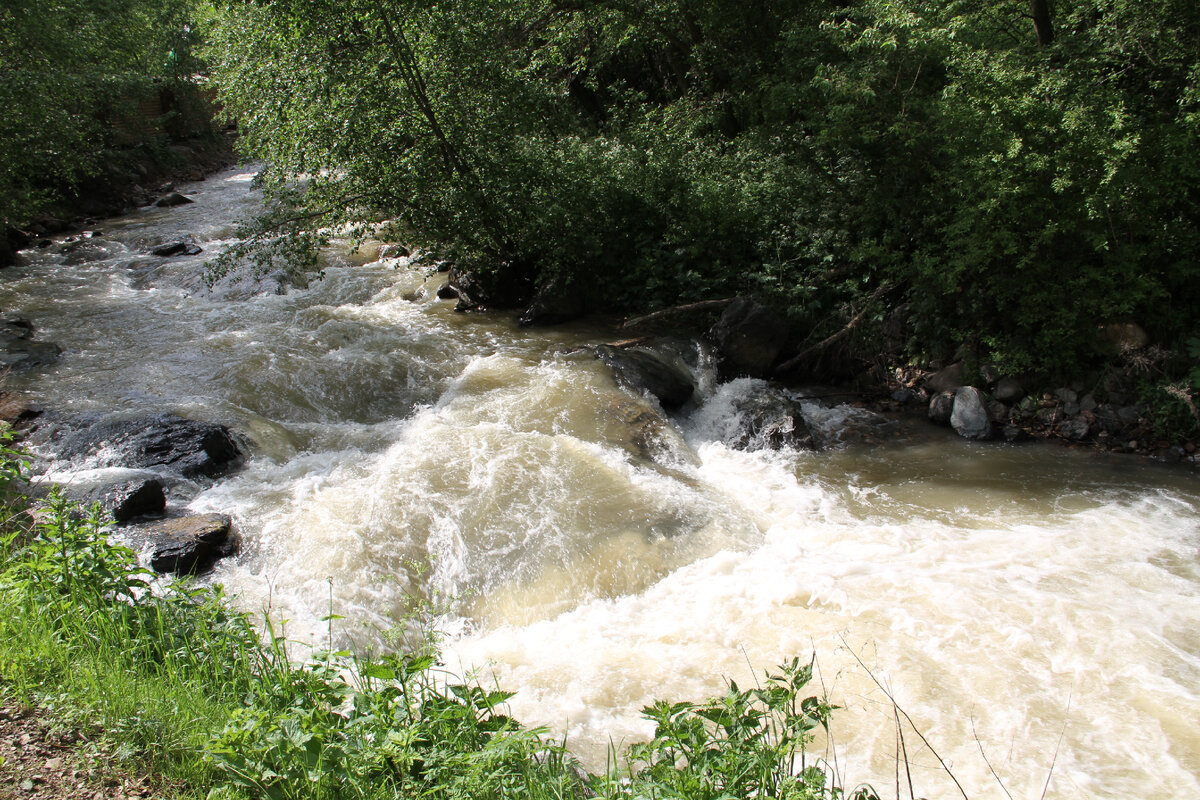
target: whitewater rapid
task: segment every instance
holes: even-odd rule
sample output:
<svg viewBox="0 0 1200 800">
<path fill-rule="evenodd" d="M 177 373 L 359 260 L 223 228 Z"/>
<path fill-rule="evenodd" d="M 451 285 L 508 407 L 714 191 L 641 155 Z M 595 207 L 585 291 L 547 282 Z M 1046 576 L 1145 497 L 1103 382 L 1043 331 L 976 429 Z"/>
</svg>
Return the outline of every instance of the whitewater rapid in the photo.
<svg viewBox="0 0 1200 800">
<path fill-rule="evenodd" d="M 420 260 L 330 251 L 322 279 L 300 289 L 268 276 L 235 275 L 208 287 L 203 262 L 235 239 L 234 225 L 259 207 L 247 170 L 233 170 L 182 189 L 196 204 L 109 220 L 88 259 L 34 250 L 0 281 L 0 309 L 24 316 L 65 351 L 56 366 L 8 378 L 50 408 L 83 411 L 169 411 L 229 426 L 247 440 L 251 456 L 240 471 L 215 483 L 176 483 L 168 500 L 173 506 L 232 514 L 246 545 L 213 573 L 245 609 L 273 613 L 299 648 L 326 646 L 332 603 L 336 642 L 376 648 L 421 609 L 443 634 L 443 660 L 454 671 L 516 691 L 510 710 L 526 724 L 546 726 L 594 769 L 652 731 L 639 709 L 657 699 L 701 699 L 795 656 L 817 659 L 814 693 L 827 692 L 836 705 L 831 737 L 813 745 L 849 786 L 868 780 L 886 797 L 908 781 L 897 761 L 901 735 L 917 796 L 959 797 L 947 768 L 972 797 L 1040 797 L 1049 775 L 1048 798 L 1200 797 L 1200 521 L 1200 487 L 1193 471 L 1047 446 L 966 442 L 934 428 L 885 420 L 859 409 L 800 401 L 804 416 L 831 446 L 821 451 L 738 450 L 739 400 L 767 390 L 755 380 L 718 383 L 702 345 L 683 347 L 701 387 L 697 399 L 664 422 L 650 451 L 631 444 L 627 408 L 661 416 L 653 401 L 630 392 L 585 347 L 613 336 L 601 323 L 542 330 L 519 329 L 507 314 L 460 316 L 434 294 L 444 277 Z M 184 234 L 205 248 L 203 255 L 164 260 L 147 256 L 148 246 Z M 55 479 L 101 481 L 106 472 L 51 463 Z"/>
</svg>

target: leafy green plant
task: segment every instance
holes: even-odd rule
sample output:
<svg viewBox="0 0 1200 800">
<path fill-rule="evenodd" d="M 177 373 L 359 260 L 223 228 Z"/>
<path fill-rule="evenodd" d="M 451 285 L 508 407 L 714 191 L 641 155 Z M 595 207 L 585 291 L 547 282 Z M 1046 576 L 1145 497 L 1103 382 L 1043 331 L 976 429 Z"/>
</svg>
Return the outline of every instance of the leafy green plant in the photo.
<svg viewBox="0 0 1200 800">
<path fill-rule="evenodd" d="M 609 796 L 648 797 L 683 797 L 704 799 L 763 797 L 803 799 L 838 798 L 844 794 L 817 760 L 809 760 L 806 749 L 818 727 L 828 732 L 830 715 L 835 708 L 819 696 L 802 697 L 802 691 L 812 678 L 813 666 L 794 659 L 768 675 L 763 687 L 744 691 L 731 681 L 724 696 L 700 704 L 658 702 L 642 711 L 656 725 L 652 740 L 630 748 L 631 774 L 629 782 L 609 781 L 606 788 Z M 870 787 L 862 786 L 850 793 L 853 800 L 873 800 L 877 797 Z"/>
<path fill-rule="evenodd" d="M 631 749 L 628 774 L 587 775 L 545 730 L 523 728 L 504 711 L 511 693 L 444 672 L 433 644 L 367 657 L 327 649 L 296 660 L 269 618 L 262 637 L 249 616 L 232 609 L 220 588 L 158 583 L 128 548 L 114 542 L 97 506 L 83 512 L 54 492 L 30 517 L 16 492 L 25 458 L 4 440 L 0 448 L 0 480 L 7 480 L 6 506 L 14 510 L 1 529 L 0 602 L 16 612 L 0 617 L 0 691 L 25 703 L 43 705 L 61 723 L 92 732 L 92 745 L 123 765 L 154 771 L 161 779 L 220 800 L 263 797 L 281 800 L 308 798 L 554 799 L 671 797 L 704 800 L 747 797 L 835 800 L 844 794 L 818 760 L 809 761 L 805 749 L 817 727 L 827 729 L 832 706 L 818 696 L 801 696 L 813 668 L 795 660 L 769 675 L 762 687 L 744 692 L 732 683 L 724 696 L 702 703 L 657 703 L 644 711 L 657 724 L 654 739 Z M 857 800 L 873 800 L 874 794 L 864 786 L 849 795 Z M 13 522 L 32 518 L 25 528 Z"/>
</svg>

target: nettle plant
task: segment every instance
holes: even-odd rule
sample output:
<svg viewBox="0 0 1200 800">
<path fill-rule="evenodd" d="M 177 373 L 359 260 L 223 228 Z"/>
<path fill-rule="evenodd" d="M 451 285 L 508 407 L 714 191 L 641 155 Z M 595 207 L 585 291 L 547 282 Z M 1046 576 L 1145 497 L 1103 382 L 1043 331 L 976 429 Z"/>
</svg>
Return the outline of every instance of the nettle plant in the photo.
<svg viewBox="0 0 1200 800">
<path fill-rule="evenodd" d="M 645 716 L 656 723 L 655 735 L 649 742 L 631 747 L 632 778 L 617 789 L 610 783 L 607 794 L 635 797 L 680 797 L 716 800 L 723 798 L 766 797 L 795 800 L 825 798 L 832 800 L 846 796 L 820 760 L 810 758 L 806 749 L 818 727 L 828 734 L 830 715 L 837 708 L 818 696 L 802 697 L 802 691 L 813 677 L 813 664 L 794 659 L 768 675 L 763 687 L 743 691 L 731 680 L 725 695 L 700 704 L 658 702 L 642 710 Z M 859 786 L 848 795 L 853 800 L 878 800 L 870 786 Z"/>
</svg>

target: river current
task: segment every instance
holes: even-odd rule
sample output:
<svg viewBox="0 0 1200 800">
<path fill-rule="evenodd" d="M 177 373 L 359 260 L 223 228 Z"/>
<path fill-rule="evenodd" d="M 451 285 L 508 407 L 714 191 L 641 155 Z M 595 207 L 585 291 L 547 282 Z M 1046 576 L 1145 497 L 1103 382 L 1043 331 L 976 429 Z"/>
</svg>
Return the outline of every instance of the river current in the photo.
<svg viewBox="0 0 1200 800">
<path fill-rule="evenodd" d="M 458 315 L 434 293 L 444 278 L 408 260 L 331 250 L 321 279 L 302 289 L 237 274 L 208 287 L 203 262 L 233 241 L 235 225 L 260 207 L 247 171 L 234 169 L 180 189 L 197 202 L 174 209 L 148 209 L 97 224 L 104 234 L 66 255 L 57 246 L 25 252 L 22 264 L 0 275 L 0 310 L 27 318 L 64 352 L 57 364 L 6 378 L 50 408 L 83 411 L 163 411 L 227 425 L 246 440 L 250 456 L 241 470 L 215 483 L 173 485 L 170 506 L 233 514 L 243 550 L 212 573 L 244 608 L 285 619 L 289 639 L 325 646 L 330 605 L 337 614 L 335 644 L 377 645 L 417 602 L 438 610 L 448 668 L 516 691 L 510 711 L 526 724 L 546 726 L 592 768 L 653 730 L 638 712 L 653 700 L 703 699 L 732 678 L 745 687 L 784 659 L 816 657 L 818 684 L 837 706 L 830 737 L 813 745 L 849 786 L 868 780 L 886 797 L 907 793 L 897 719 L 916 793 L 934 799 L 960 796 L 947 767 L 971 798 L 1004 797 L 1051 798 L 1200 797 L 1200 482 L 1193 471 L 1047 446 L 972 443 L 925 425 L 869 436 L 883 422 L 856 408 L 805 403 L 805 416 L 831 445 L 821 451 L 748 451 L 729 447 L 740 398 L 765 390 L 757 380 L 718 384 L 702 347 L 679 346 L 699 379 L 698 398 L 674 416 L 650 455 L 633 448 L 620 409 L 651 403 L 625 390 L 583 346 L 615 338 L 603 325 L 521 330 L 509 314 Z M 125 471 L 51 462 L 41 466 L 53 480 L 85 483 L 121 478 Z M 184 235 L 204 248 L 203 255 L 165 259 L 146 255 L 149 247 Z"/>
</svg>

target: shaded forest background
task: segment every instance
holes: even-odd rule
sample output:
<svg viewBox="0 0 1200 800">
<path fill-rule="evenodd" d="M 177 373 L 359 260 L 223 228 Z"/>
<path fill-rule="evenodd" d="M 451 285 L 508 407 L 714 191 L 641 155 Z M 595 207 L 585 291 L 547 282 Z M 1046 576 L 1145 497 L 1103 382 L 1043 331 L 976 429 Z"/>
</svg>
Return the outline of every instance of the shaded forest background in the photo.
<svg viewBox="0 0 1200 800">
<path fill-rule="evenodd" d="M 780 1 L 752 0 L 451 0 L 436 3 L 384 0 L 58 0 L 52 4 L 18 0 L 6 5 L 0 30 L 0 217 L 18 230 L 48 197 L 94 170 L 98 153 L 113 146 L 111 101 L 129 81 L 211 80 L 240 129 L 245 152 L 266 162 L 263 184 L 279 203 L 262 224 L 263 239 L 295 257 L 295 244 L 350 225 L 364 235 L 374 223 L 474 270 L 515 303 L 548 283 L 585 297 L 594 312 L 644 310 L 747 292 L 785 310 L 813 342 L 857 319 L 853 347 L 896 363 L 963 359 L 1008 373 L 1054 377 L 1092 374 L 1119 359 L 1104 326 L 1135 323 L 1147 332 L 1139 362 L 1148 380 L 1192 392 L 1200 387 L 1200 228 L 1200 7 L 1187 0 Z M 1187 401 L 1179 393 L 1159 397 L 1188 426 Z"/>
</svg>

